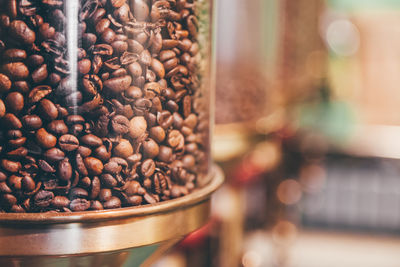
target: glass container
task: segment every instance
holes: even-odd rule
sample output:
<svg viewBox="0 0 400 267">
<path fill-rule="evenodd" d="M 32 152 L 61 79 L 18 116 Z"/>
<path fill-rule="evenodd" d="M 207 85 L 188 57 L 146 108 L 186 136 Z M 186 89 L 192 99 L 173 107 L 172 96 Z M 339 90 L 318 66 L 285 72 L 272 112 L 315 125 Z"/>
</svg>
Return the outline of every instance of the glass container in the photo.
<svg viewBox="0 0 400 267">
<path fill-rule="evenodd" d="M 212 91 L 210 79 L 211 1 L 207 0 L 21 0 L 2 0 L 0 4 L 0 106 L 1 127 L 0 134 L 0 212 L 68 212 L 109 209 L 155 203 L 187 195 L 208 181 L 209 155 L 210 98 Z"/>
</svg>

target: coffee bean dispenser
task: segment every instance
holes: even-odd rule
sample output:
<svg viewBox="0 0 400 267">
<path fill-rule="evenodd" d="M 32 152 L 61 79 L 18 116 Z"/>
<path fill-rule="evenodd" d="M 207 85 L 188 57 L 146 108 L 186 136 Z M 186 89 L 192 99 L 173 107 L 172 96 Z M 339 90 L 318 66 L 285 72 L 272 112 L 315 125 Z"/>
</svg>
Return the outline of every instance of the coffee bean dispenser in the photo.
<svg viewBox="0 0 400 267">
<path fill-rule="evenodd" d="M 89 261 L 96 266 L 119 266 L 126 262 L 136 266 L 154 252 L 158 253 L 206 222 L 210 207 L 209 195 L 222 183 L 222 175 L 210 162 L 210 97 L 212 100 L 211 28 L 212 0 L 0 0 L 0 257 L 0 265 L 15 264 L 19 266 L 50 266 L 64 262 L 69 266 L 85 265 Z"/>
</svg>

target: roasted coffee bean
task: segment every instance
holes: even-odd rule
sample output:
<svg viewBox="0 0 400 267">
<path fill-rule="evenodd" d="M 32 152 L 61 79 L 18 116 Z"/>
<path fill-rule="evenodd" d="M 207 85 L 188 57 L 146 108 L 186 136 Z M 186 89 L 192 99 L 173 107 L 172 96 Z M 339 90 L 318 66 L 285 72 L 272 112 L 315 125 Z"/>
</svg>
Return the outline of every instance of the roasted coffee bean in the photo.
<svg viewBox="0 0 400 267">
<path fill-rule="evenodd" d="M 89 196 L 90 199 L 96 199 L 99 195 L 101 187 L 100 180 L 97 176 L 94 176 L 92 180 L 90 193 Z"/>
<path fill-rule="evenodd" d="M 62 208 L 68 207 L 70 203 L 70 201 L 67 197 L 63 196 L 55 196 L 53 200 L 52 199 L 51 204 L 53 207 L 61 209 Z"/>
<path fill-rule="evenodd" d="M 89 174 L 84 162 L 84 161 L 81 155 L 79 154 L 77 154 L 75 160 L 76 167 L 80 175 L 81 174 L 83 176 L 88 176 L 88 174 Z"/>
<path fill-rule="evenodd" d="M 84 129 L 83 125 L 79 124 L 74 124 L 76 125 L 72 125 L 70 128 L 69 133 L 74 134 L 72 135 L 78 136 L 82 133 Z"/>
<path fill-rule="evenodd" d="M 0 193 L 4 193 L 6 194 L 8 193 L 12 193 L 12 189 L 7 185 L 8 184 L 4 182 L 0 182 Z"/>
<path fill-rule="evenodd" d="M 103 206 L 100 201 L 94 200 L 95 201 L 91 201 L 90 210 L 102 210 L 104 209 Z"/>
<path fill-rule="evenodd" d="M 173 114 L 173 124 L 174 128 L 179 129 L 181 129 L 183 125 L 184 121 L 182 117 L 179 113 L 175 112 Z"/>
<path fill-rule="evenodd" d="M 30 89 L 30 85 L 25 81 L 14 81 L 13 84 L 12 89 L 16 91 L 20 92 L 24 94 L 29 93 Z"/>
<path fill-rule="evenodd" d="M 155 168 L 155 163 L 152 159 L 148 159 L 144 161 L 143 162 L 141 166 L 141 172 L 145 177 L 149 177 L 154 174 Z"/>
<path fill-rule="evenodd" d="M 4 74 L 0 73 L 0 92 L 2 93 L 6 92 L 10 89 L 12 85 L 11 81 L 8 76 L 7 76 Z"/>
<path fill-rule="evenodd" d="M 69 206 L 72 211 L 84 211 L 90 208 L 90 202 L 88 200 L 84 199 L 77 198 L 77 199 L 72 200 Z"/>
<path fill-rule="evenodd" d="M 59 147 L 64 151 L 70 152 L 76 150 L 79 146 L 79 141 L 74 135 L 66 134 L 60 137 L 58 141 Z"/>
<path fill-rule="evenodd" d="M 89 174 L 96 175 L 100 175 L 102 172 L 104 167 L 102 162 L 98 159 L 93 157 L 88 157 L 84 159 L 84 163 L 89 173 Z"/>
<path fill-rule="evenodd" d="M 180 197 L 182 195 L 180 187 L 177 185 L 173 185 L 171 188 L 171 196 L 174 198 Z"/>
<path fill-rule="evenodd" d="M 13 114 L 9 113 L 8 113 L 4 115 L 2 119 L 3 121 L 4 126 L 9 129 L 18 129 L 22 128 L 22 124 L 20 120 Z"/>
<path fill-rule="evenodd" d="M 27 60 L 27 63 L 29 67 L 36 68 L 42 65 L 43 65 L 44 61 L 44 57 L 40 55 L 36 54 L 32 54 L 34 55 L 29 56 Z M 27 53 L 23 50 L 21 50 L 25 52 L 21 52 L 26 54 Z"/>
<path fill-rule="evenodd" d="M 68 158 L 64 158 L 63 160 L 59 161 L 58 166 L 58 174 L 60 179 L 64 181 L 69 181 L 72 177 L 73 171 L 72 166 L 69 161 Z"/>
<path fill-rule="evenodd" d="M 68 133 L 68 128 L 64 121 L 62 120 L 55 120 L 51 122 L 47 125 L 47 127 L 48 131 L 56 135 L 64 135 Z"/>
<path fill-rule="evenodd" d="M 104 186 L 108 188 L 113 188 L 117 186 L 118 184 L 117 180 L 110 174 L 106 173 L 107 174 L 102 174 L 100 177 L 101 182 L 103 185 Z"/>
<path fill-rule="evenodd" d="M 16 204 L 17 203 L 17 199 L 14 195 L 10 194 L 5 194 L 0 196 L 0 203 L 4 203 L 2 204 L 7 206 L 6 207 L 10 208 Z"/>
<path fill-rule="evenodd" d="M 128 89 L 131 84 L 132 80 L 131 76 L 125 75 L 127 76 L 113 78 L 109 79 L 104 82 L 104 86 L 107 91 L 113 94 L 117 94 L 121 93 L 127 89 Z"/>
<path fill-rule="evenodd" d="M 81 179 L 80 178 L 79 185 L 82 187 L 86 189 L 88 189 L 90 187 L 91 183 L 91 179 L 89 177 L 85 177 Z"/>
<path fill-rule="evenodd" d="M 115 40 L 115 41 L 111 43 L 111 47 L 112 46 L 115 53 L 118 54 L 122 54 L 128 50 L 128 43 L 124 41 L 119 40 Z"/>
<path fill-rule="evenodd" d="M 11 22 L 9 31 L 12 37 L 13 37 L 18 41 L 24 44 L 28 45 L 32 44 L 35 40 L 36 36 L 35 32 L 31 30 L 25 22 L 21 20 L 15 20 Z"/>
<path fill-rule="evenodd" d="M 111 209 L 120 208 L 121 206 L 121 201 L 118 197 L 114 196 L 113 196 L 103 204 L 103 207 L 106 209 Z"/>
<path fill-rule="evenodd" d="M 23 61 L 27 58 L 27 54 L 25 50 L 12 48 L 13 49 L 8 49 L 4 51 L 3 55 L 3 59 L 6 61 L 14 62 L 19 61 Z"/>
<path fill-rule="evenodd" d="M 88 48 L 92 46 L 96 43 L 97 39 L 96 35 L 92 33 L 85 33 L 84 35 L 83 33 L 82 39 L 82 43 L 84 48 Z"/>
<path fill-rule="evenodd" d="M 123 187 L 124 192 L 129 196 L 134 196 L 132 195 L 138 194 L 139 190 L 141 187 L 140 183 L 138 181 L 132 180 L 134 181 L 128 181 Z"/>
<path fill-rule="evenodd" d="M 109 162 L 108 163 L 104 165 L 104 171 L 108 173 L 115 174 L 117 174 L 121 172 L 122 170 L 122 166 L 121 166 L 116 162 L 111 161 Z"/>
<path fill-rule="evenodd" d="M 91 61 L 88 59 L 83 59 L 78 62 L 78 70 L 81 75 L 84 75 L 89 73 L 91 68 Z"/>
<path fill-rule="evenodd" d="M 129 133 L 130 137 L 135 138 L 137 138 L 143 135 L 146 131 L 147 127 L 147 123 L 144 117 L 140 116 L 136 116 L 138 117 L 133 117 L 130 121 Z"/>
<path fill-rule="evenodd" d="M 109 160 L 111 156 L 111 147 L 107 148 L 105 145 L 100 145 L 102 146 L 97 147 L 94 152 L 95 157 L 96 157 L 104 162 L 105 161 Z M 88 157 L 90 155 L 89 153 Z"/>
<path fill-rule="evenodd" d="M 15 175 L 11 175 L 8 179 L 8 183 L 10 187 L 11 188 L 15 191 L 21 190 L 22 186 L 22 177 L 20 176 Z"/>
<path fill-rule="evenodd" d="M 29 71 L 27 67 L 24 63 L 20 62 L 13 62 L 9 63 L 3 64 L 1 68 L 5 75 L 6 75 L 12 80 L 18 81 L 19 80 L 23 80 L 29 77 Z"/>
<path fill-rule="evenodd" d="M 142 196 L 136 195 L 134 195 L 127 198 L 127 200 L 128 204 L 133 206 L 137 206 L 141 204 L 143 200 Z"/>
<path fill-rule="evenodd" d="M 49 121 L 55 120 L 58 116 L 58 110 L 54 103 L 47 99 L 42 99 L 44 100 L 41 100 L 38 106 L 38 108 L 40 113 L 43 118 Z"/>
<path fill-rule="evenodd" d="M 21 184 L 22 182 L 22 190 L 26 192 L 30 192 L 34 190 L 36 186 L 35 183 L 35 181 L 31 178 L 33 177 L 28 176 L 24 176 L 22 179 Z"/>
<path fill-rule="evenodd" d="M 7 176 L 5 172 L 0 170 L 0 182 L 4 182 L 7 178 Z"/>
<path fill-rule="evenodd" d="M 65 153 L 61 150 L 57 148 L 52 148 L 46 151 L 45 150 L 44 156 L 47 161 L 52 162 L 52 163 L 57 162 L 65 158 Z"/>
<path fill-rule="evenodd" d="M 83 158 L 90 156 L 92 152 L 93 151 L 89 148 L 84 146 L 79 146 L 77 150 L 77 153 L 81 155 L 83 156 L 81 157 L 85 157 Z"/>
<path fill-rule="evenodd" d="M 39 159 L 38 164 L 40 168 L 43 172 L 54 173 L 55 171 L 55 169 L 46 161 L 44 160 L 40 160 Z"/>
<path fill-rule="evenodd" d="M 72 199 L 80 198 L 84 199 L 88 198 L 89 194 L 88 193 L 85 189 L 78 187 L 74 187 L 76 188 L 72 188 L 69 194 L 69 198 Z"/>
<path fill-rule="evenodd" d="M 142 68 L 139 62 L 134 62 L 128 65 L 128 70 L 131 75 L 136 78 L 141 76 L 143 72 L 142 69 Z"/>
<path fill-rule="evenodd" d="M 112 193 L 111 189 L 105 188 L 104 188 L 100 190 L 99 196 L 99 200 L 103 202 L 107 201 L 112 197 Z"/>
<path fill-rule="evenodd" d="M 16 113 L 20 112 L 24 107 L 24 98 L 22 94 L 18 92 L 12 92 L 8 94 L 5 100 L 6 108 L 8 110 L 11 112 Z"/>
<path fill-rule="evenodd" d="M 80 139 L 81 143 L 91 147 L 97 147 L 103 144 L 101 138 L 100 138 L 95 135 L 91 134 L 89 134 L 82 136 Z"/>
<path fill-rule="evenodd" d="M 143 197 L 145 201 L 149 204 L 153 204 L 157 203 L 157 199 L 154 197 L 155 196 L 148 193 L 145 193 Z"/>
<path fill-rule="evenodd" d="M 6 108 L 4 103 L 0 98 L 0 118 L 1 118 L 5 115 L 6 111 Z"/>
<path fill-rule="evenodd" d="M 48 23 L 43 23 L 39 28 L 39 35 L 42 40 L 52 39 L 54 37 L 55 33 L 55 29 Z"/>
<path fill-rule="evenodd" d="M 125 139 L 121 139 L 119 143 L 114 147 L 113 152 L 115 156 L 123 158 L 126 158 L 133 154 L 133 148 L 129 140 Z"/>
<path fill-rule="evenodd" d="M 149 138 L 143 144 L 143 153 L 145 158 L 156 158 L 159 153 L 159 147 L 158 145 L 153 139 Z"/>
<path fill-rule="evenodd" d="M 41 128 L 42 126 L 42 121 L 40 117 L 36 115 L 25 115 L 21 120 L 24 127 L 29 130 L 37 130 Z"/>
<path fill-rule="evenodd" d="M 101 40 L 106 43 L 109 44 L 110 44 L 115 40 L 116 36 L 115 32 L 111 29 L 109 28 L 105 28 L 107 29 L 104 29 L 101 35 Z"/>
<path fill-rule="evenodd" d="M 157 142 L 159 143 L 163 142 L 166 136 L 165 131 L 161 126 L 154 126 L 156 127 L 152 127 L 149 132 L 151 138 Z"/>
<path fill-rule="evenodd" d="M 173 161 L 173 152 L 172 148 L 171 148 L 167 146 L 160 146 L 159 151 L 159 153 L 157 157 L 158 159 L 159 160 L 163 162 L 169 163 Z"/>
<path fill-rule="evenodd" d="M 57 142 L 57 138 L 53 135 L 47 132 L 46 129 L 42 128 L 38 130 L 37 131 L 35 135 L 36 136 L 36 140 L 40 146 L 46 149 L 47 149 L 51 148 L 55 146 Z"/>
<path fill-rule="evenodd" d="M 41 208 L 45 208 L 49 206 L 53 200 L 54 198 L 54 193 L 50 191 L 42 190 L 41 190 L 34 196 L 33 201 L 34 199 L 34 205 L 37 207 Z"/>
<path fill-rule="evenodd" d="M 130 123 L 128 119 L 124 116 L 120 115 L 115 115 L 111 120 L 111 126 L 113 130 L 116 134 L 126 134 L 129 130 L 129 125 Z"/>
<path fill-rule="evenodd" d="M 42 82 L 48 77 L 48 73 L 47 66 L 48 65 L 44 64 L 32 72 L 31 76 L 32 80 L 34 83 L 38 83 Z"/>
<path fill-rule="evenodd" d="M 66 122 L 69 125 L 78 124 L 82 124 L 86 121 L 85 120 L 82 116 L 78 115 L 71 115 L 67 117 Z"/>
<path fill-rule="evenodd" d="M 167 143 L 173 148 L 178 148 L 179 146 L 184 144 L 184 136 L 177 130 L 173 130 L 169 132 L 167 139 Z"/>
<path fill-rule="evenodd" d="M 6 132 L 6 136 L 11 139 L 15 139 L 20 138 L 24 135 L 23 134 L 21 130 L 9 130 Z"/>
</svg>

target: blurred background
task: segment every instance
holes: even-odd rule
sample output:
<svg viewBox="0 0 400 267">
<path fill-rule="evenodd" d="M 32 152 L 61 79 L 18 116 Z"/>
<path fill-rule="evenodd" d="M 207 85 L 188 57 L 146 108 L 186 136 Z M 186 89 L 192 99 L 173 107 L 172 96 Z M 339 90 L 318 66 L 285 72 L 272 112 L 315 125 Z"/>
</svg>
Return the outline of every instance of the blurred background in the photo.
<svg viewBox="0 0 400 267">
<path fill-rule="evenodd" d="M 400 89 L 400 0 L 217 0 L 215 13 L 216 45 L 216 97 L 214 143 L 214 160 L 226 171 L 226 184 L 213 198 L 213 215 L 208 225 L 192 234 L 154 266 L 195 267 L 233 267 L 238 266 L 249 267 L 378 266 L 383 267 L 400 266 Z"/>
</svg>

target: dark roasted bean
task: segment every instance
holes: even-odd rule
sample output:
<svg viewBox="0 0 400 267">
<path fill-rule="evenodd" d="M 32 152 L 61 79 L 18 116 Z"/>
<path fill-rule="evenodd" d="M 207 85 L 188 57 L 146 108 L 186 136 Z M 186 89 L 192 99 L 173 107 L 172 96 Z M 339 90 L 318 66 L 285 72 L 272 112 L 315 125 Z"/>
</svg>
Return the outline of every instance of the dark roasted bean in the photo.
<svg viewBox="0 0 400 267">
<path fill-rule="evenodd" d="M 99 200 L 103 202 L 107 201 L 112 197 L 112 193 L 111 189 L 105 188 L 104 188 L 100 190 L 99 196 Z"/>
<path fill-rule="evenodd" d="M 64 181 L 69 181 L 72 177 L 72 167 L 68 159 L 69 158 L 66 158 L 62 160 L 58 163 L 58 174 L 60 179 Z"/>
<path fill-rule="evenodd" d="M 9 77 L 4 74 L 1 74 L 0 72 L 0 92 L 4 93 L 4 92 L 8 91 L 11 87 L 12 84 L 10 79 L 9 78 Z"/>
<path fill-rule="evenodd" d="M 103 205 L 105 209 L 111 209 L 120 208 L 121 206 L 121 202 L 119 198 L 115 196 L 113 196 L 108 200 L 103 204 Z"/>
<path fill-rule="evenodd" d="M 155 168 L 155 164 L 153 160 L 152 159 L 148 159 L 144 161 L 143 162 L 141 166 L 141 172 L 145 177 L 149 177 L 154 174 Z"/>
<path fill-rule="evenodd" d="M 36 37 L 35 32 L 30 29 L 25 22 L 24 22 L 20 20 L 14 20 L 10 25 L 10 34 L 17 40 L 27 45 L 31 44 L 35 41 Z"/>
<path fill-rule="evenodd" d="M 80 139 L 81 142 L 86 145 L 92 147 L 96 147 L 102 145 L 102 140 L 98 137 L 92 134 L 89 134 L 82 136 Z"/>
<path fill-rule="evenodd" d="M 18 92 L 10 92 L 5 99 L 5 102 L 7 110 L 12 111 L 10 112 L 16 113 L 20 112 L 24 107 L 24 98 L 22 94 Z"/>
<path fill-rule="evenodd" d="M 66 134 L 60 137 L 58 141 L 59 147 L 64 151 L 70 152 L 76 150 L 79 146 L 79 141 L 74 135 Z"/>
<path fill-rule="evenodd" d="M 102 174 L 100 177 L 101 182 L 103 185 L 104 186 L 108 188 L 112 188 L 116 187 L 118 183 L 116 179 L 110 174 L 106 173 L 107 174 Z"/>
<path fill-rule="evenodd" d="M 46 129 L 42 128 L 38 130 L 37 131 L 35 135 L 36 136 L 36 140 L 40 146 L 47 149 L 51 148 L 55 146 L 57 142 L 57 138 L 53 135 L 47 132 Z"/>
<path fill-rule="evenodd" d="M 102 210 L 104 209 L 103 206 L 100 201 L 94 200 L 95 201 L 91 201 L 90 210 Z"/>
<path fill-rule="evenodd" d="M 57 148 L 52 148 L 48 150 L 44 153 L 45 158 L 50 162 L 57 162 L 65 158 L 65 153 L 61 150 Z"/>
<path fill-rule="evenodd" d="M 69 206 L 72 211 L 84 211 L 90 208 L 90 202 L 88 200 L 84 199 L 77 198 L 77 199 L 72 200 Z"/>
<path fill-rule="evenodd" d="M 42 121 L 40 117 L 36 115 L 27 115 L 23 117 L 22 118 L 22 124 L 27 128 L 25 129 L 32 130 L 36 130 L 42 127 Z"/>
<path fill-rule="evenodd" d="M 40 208 L 45 208 L 49 206 L 54 198 L 54 193 L 49 191 L 41 190 L 34 196 L 34 205 Z"/>
<path fill-rule="evenodd" d="M 42 99 L 44 100 L 41 100 L 38 107 L 39 109 L 40 114 L 42 115 L 44 119 L 51 121 L 56 119 L 58 116 L 58 110 L 54 103 L 47 99 Z"/>
<path fill-rule="evenodd" d="M 35 181 L 30 176 L 27 176 L 23 177 L 21 182 L 22 184 L 22 189 L 26 192 L 30 192 L 34 190 L 36 185 L 35 186 Z"/>
<path fill-rule="evenodd" d="M 103 169 L 103 164 L 99 159 L 92 157 L 88 157 L 84 159 L 84 163 L 89 173 L 90 174 L 95 175 L 99 175 L 102 173 Z"/>
<path fill-rule="evenodd" d="M 63 135 L 68 133 L 68 128 L 66 124 L 65 124 L 63 120 L 55 120 L 51 122 L 47 125 L 47 130 L 52 133 L 56 135 Z"/>
</svg>

